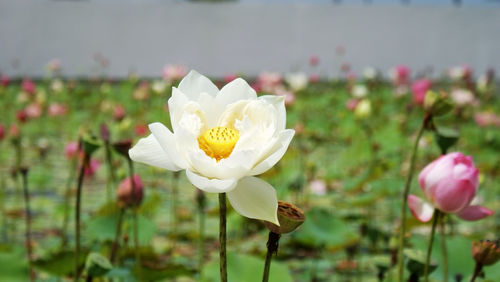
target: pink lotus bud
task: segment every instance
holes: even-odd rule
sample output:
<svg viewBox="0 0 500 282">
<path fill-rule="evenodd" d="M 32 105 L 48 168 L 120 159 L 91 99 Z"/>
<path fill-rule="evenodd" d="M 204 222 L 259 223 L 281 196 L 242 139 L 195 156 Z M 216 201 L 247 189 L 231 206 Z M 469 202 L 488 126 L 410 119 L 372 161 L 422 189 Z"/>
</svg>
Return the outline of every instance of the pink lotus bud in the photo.
<svg viewBox="0 0 500 282">
<path fill-rule="evenodd" d="M 5 135 L 5 129 L 3 125 L 1 123 L 0 126 L 0 141 L 4 139 Z"/>
<path fill-rule="evenodd" d="M 72 159 L 77 155 L 78 149 L 78 142 L 74 141 L 70 142 L 65 146 L 65 154 L 66 158 L 71 159 Z"/>
<path fill-rule="evenodd" d="M 409 207 L 413 215 L 419 220 L 423 222 L 429 221 L 432 217 L 435 208 L 445 213 L 457 214 L 461 218 L 469 221 L 482 219 L 493 214 L 493 211 L 481 206 L 475 205 L 470 205 L 476 194 L 478 187 L 478 171 L 474 165 L 472 157 L 466 156 L 459 152 L 454 152 L 440 157 L 425 167 L 421 172 L 418 179 L 419 184 L 425 196 L 430 203 L 426 202 L 414 195 L 408 196 Z"/>
<path fill-rule="evenodd" d="M 315 55 L 314 55 L 310 57 L 309 62 L 311 66 L 315 66 L 318 65 L 319 61 L 319 57 Z"/>
<path fill-rule="evenodd" d="M 142 201 L 144 193 L 144 188 L 141 179 L 136 173 L 133 177 L 133 183 L 135 187 L 132 187 L 132 182 L 129 176 L 120 183 L 117 190 L 118 204 L 121 208 L 128 207 L 139 206 Z"/>
<path fill-rule="evenodd" d="M 86 177 L 90 177 L 94 176 L 97 171 L 101 165 L 100 161 L 99 161 L 95 159 L 91 159 L 88 165 L 84 170 L 84 174 Z"/>
<path fill-rule="evenodd" d="M 320 78 L 321 77 L 317 74 L 311 74 L 309 77 L 309 82 L 311 83 L 315 83 L 319 82 Z"/>
<path fill-rule="evenodd" d="M 419 105 L 423 105 L 423 104 L 425 100 L 425 96 L 427 92 L 431 87 L 431 81 L 427 79 L 421 79 L 414 82 L 413 83 L 411 87 L 413 96 L 413 102 Z"/>
<path fill-rule="evenodd" d="M 118 105 L 114 108 L 113 113 L 113 117 L 116 121 L 120 121 L 125 117 L 126 113 L 124 107 L 120 105 Z"/>
<path fill-rule="evenodd" d="M 24 79 L 21 87 L 23 91 L 28 93 L 30 94 L 34 94 L 36 90 L 36 86 L 34 82 L 29 79 Z"/>
<path fill-rule="evenodd" d="M 23 109 L 21 110 L 20 110 L 16 113 L 16 117 L 19 122 L 24 123 L 28 120 L 28 116 L 25 110 Z"/>
<path fill-rule="evenodd" d="M 481 127 L 484 127 L 492 125 L 498 127 L 500 127 L 500 117 L 491 112 L 483 112 L 481 113 L 476 113 L 474 117 L 476 124 Z"/>
<path fill-rule="evenodd" d="M 10 82 L 10 78 L 6 75 L 1 75 L 0 78 L 0 84 L 5 87 L 9 85 Z"/>
</svg>

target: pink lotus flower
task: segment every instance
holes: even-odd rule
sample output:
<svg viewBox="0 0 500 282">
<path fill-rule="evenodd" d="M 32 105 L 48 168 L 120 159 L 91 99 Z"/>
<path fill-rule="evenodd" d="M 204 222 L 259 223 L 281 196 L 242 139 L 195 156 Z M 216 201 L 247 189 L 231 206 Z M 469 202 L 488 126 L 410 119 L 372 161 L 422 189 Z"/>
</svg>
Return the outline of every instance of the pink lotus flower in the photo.
<svg viewBox="0 0 500 282">
<path fill-rule="evenodd" d="M 22 110 L 17 111 L 16 116 L 17 120 L 22 123 L 24 123 L 28 120 L 28 116 L 25 110 L 24 109 L 20 109 Z"/>
<path fill-rule="evenodd" d="M 413 96 L 413 102 L 419 105 L 423 105 L 427 91 L 431 88 L 431 84 L 432 85 L 430 80 L 423 78 L 425 79 L 421 79 L 414 81 L 411 87 Z"/>
<path fill-rule="evenodd" d="M 117 190 L 118 204 L 121 207 L 125 207 L 138 206 L 142 201 L 144 193 L 144 187 L 140 178 L 136 173 L 133 177 L 133 181 L 135 188 L 133 192 L 132 182 L 130 177 L 128 177 L 122 181 L 119 185 Z"/>
<path fill-rule="evenodd" d="M 432 218 L 435 209 L 442 211 L 440 212 L 455 214 L 461 218 L 470 221 L 482 219 L 493 214 L 493 211 L 478 205 L 470 205 L 476 195 L 478 187 L 478 171 L 474 165 L 472 157 L 466 156 L 459 152 L 454 152 L 440 157 L 425 167 L 421 172 L 418 179 L 419 184 L 425 196 L 431 202 L 428 203 L 413 194 L 408 197 L 408 202 L 411 213 L 420 221 L 427 222 Z"/>
<path fill-rule="evenodd" d="M 139 124 L 134 127 L 135 134 L 140 137 L 143 136 L 145 136 L 149 131 L 147 125 L 143 124 Z"/>
<path fill-rule="evenodd" d="M 9 136 L 12 138 L 18 138 L 20 135 L 20 131 L 19 127 L 15 124 L 11 124 L 9 128 Z"/>
<path fill-rule="evenodd" d="M 66 105 L 61 104 L 57 103 L 51 103 L 48 108 L 48 115 L 51 116 L 55 117 L 56 116 L 62 116 L 66 114 L 67 113 L 67 109 Z"/>
<path fill-rule="evenodd" d="M 71 159 L 72 159 L 77 156 L 78 150 L 78 142 L 74 141 L 73 141 L 66 144 L 65 149 L 65 154 L 66 158 Z"/>
<path fill-rule="evenodd" d="M 226 84 L 232 81 L 237 78 L 238 78 L 238 75 L 233 73 L 229 73 L 231 74 L 228 74 L 224 76 L 224 80 L 225 84 Z"/>
<path fill-rule="evenodd" d="M 277 87 L 281 86 L 282 82 L 282 76 L 280 73 L 276 72 L 269 72 L 265 71 L 260 73 L 259 74 L 257 78 L 257 84 L 261 87 L 259 87 L 262 91 L 272 93 L 274 93 Z"/>
<path fill-rule="evenodd" d="M 21 87 L 23 91 L 28 93 L 30 94 L 34 94 L 36 90 L 36 84 L 32 81 L 29 79 L 24 79 Z"/>
<path fill-rule="evenodd" d="M 42 114 L 42 106 L 38 103 L 31 103 L 24 110 L 28 118 L 32 119 L 39 118 Z"/>
<path fill-rule="evenodd" d="M 391 69 L 391 70 L 389 75 L 394 84 L 399 85 L 408 83 L 410 74 L 410 71 L 408 67 L 404 65 L 398 65 Z"/>
<path fill-rule="evenodd" d="M 476 124 L 481 127 L 484 127 L 492 125 L 498 127 L 500 127 L 500 117 L 491 112 L 484 112 L 480 113 L 476 113 L 474 117 L 475 119 Z"/>
<path fill-rule="evenodd" d="M 182 65 L 175 64 L 173 65 L 167 65 L 163 68 L 163 72 L 162 74 L 163 78 L 167 81 L 172 82 L 182 79 L 187 73 L 187 72 L 186 68 Z"/>
<path fill-rule="evenodd" d="M 319 82 L 320 78 L 321 77 L 317 74 L 312 74 L 310 75 L 309 76 L 309 82 L 311 83 L 315 83 Z"/>
</svg>

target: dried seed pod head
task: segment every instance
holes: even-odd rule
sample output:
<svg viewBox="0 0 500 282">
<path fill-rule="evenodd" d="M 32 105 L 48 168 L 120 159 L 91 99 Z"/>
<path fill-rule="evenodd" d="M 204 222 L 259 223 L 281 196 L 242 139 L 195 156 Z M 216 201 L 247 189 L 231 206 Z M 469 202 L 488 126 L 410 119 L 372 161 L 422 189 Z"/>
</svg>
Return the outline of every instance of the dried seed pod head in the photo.
<svg viewBox="0 0 500 282">
<path fill-rule="evenodd" d="M 472 245 L 472 254 L 475 261 L 483 265 L 492 265 L 496 263 L 496 262 L 500 260 L 500 249 L 498 240 L 482 240 L 478 241 L 474 241 Z"/>
<path fill-rule="evenodd" d="M 279 234 L 284 234 L 289 233 L 293 231 L 301 225 L 305 220 L 305 215 L 303 211 L 299 208 L 292 204 L 282 201 L 278 201 L 278 220 L 281 226 L 278 226 L 268 221 L 264 221 L 267 228 L 272 232 Z"/>
<path fill-rule="evenodd" d="M 113 147 L 116 152 L 128 159 L 129 157 L 129 151 L 132 146 L 132 139 L 124 139 L 117 142 L 113 143 Z"/>
</svg>

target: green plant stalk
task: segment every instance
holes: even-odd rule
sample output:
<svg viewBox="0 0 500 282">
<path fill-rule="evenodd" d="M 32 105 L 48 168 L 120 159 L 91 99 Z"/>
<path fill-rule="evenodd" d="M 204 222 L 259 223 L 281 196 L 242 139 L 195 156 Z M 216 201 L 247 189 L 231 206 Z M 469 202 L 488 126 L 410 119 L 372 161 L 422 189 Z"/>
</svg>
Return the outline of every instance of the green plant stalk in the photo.
<svg viewBox="0 0 500 282">
<path fill-rule="evenodd" d="M 121 207 L 119 214 L 118 220 L 116 228 L 115 237 L 112 246 L 110 257 L 110 261 L 113 265 L 114 264 L 117 258 L 119 241 L 121 234 L 123 219 L 125 211 L 125 209 Z"/>
<path fill-rule="evenodd" d="M 203 265 L 205 251 L 204 248 L 205 238 L 204 234 L 205 226 L 205 222 L 204 201 L 204 192 L 200 190 L 196 192 L 199 193 L 199 197 L 203 197 L 203 199 L 199 199 L 198 202 L 198 206 L 199 228 L 199 233 L 198 252 L 198 263 L 199 273 L 201 273 Z"/>
<path fill-rule="evenodd" d="M 2 201 L 0 204 L 0 211 L 2 215 L 2 234 L 3 240 L 7 245 L 9 242 L 8 221 L 5 209 L 5 203 L 6 191 L 5 178 L 2 177 L 0 184 L 1 186 L 1 192 L 0 190 L 1 195 L 0 198 Z"/>
<path fill-rule="evenodd" d="M 443 264 L 443 282 L 447 282 L 448 280 L 448 263 L 447 256 L 446 237 L 445 222 L 444 222 L 446 215 L 447 214 L 442 214 L 440 220 L 441 243 L 442 250 Z"/>
<path fill-rule="evenodd" d="M 220 253 L 219 251 L 220 259 L 220 282 L 227 282 L 227 265 L 226 242 L 227 238 L 226 229 L 226 193 L 219 193 L 219 214 L 220 218 L 219 223 L 219 235 Z"/>
<path fill-rule="evenodd" d="M 79 270 L 80 240 L 80 221 L 81 201 L 81 197 L 84 174 L 85 169 L 88 165 L 90 158 L 89 154 L 84 153 L 84 158 L 80 170 L 78 180 L 77 190 L 75 220 L 75 257 L 74 282 L 78 281 L 80 274 Z"/>
<path fill-rule="evenodd" d="M 476 262 L 473 274 L 470 280 L 470 282 L 475 282 L 476 279 L 480 274 L 482 270 L 483 266 L 481 263 L 477 262 Z"/>
<path fill-rule="evenodd" d="M 105 141 L 104 144 L 106 160 L 107 165 L 108 169 L 106 182 L 107 198 L 107 202 L 111 202 L 111 187 L 115 182 L 116 179 L 112 163 L 112 156 L 109 141 Z"/>
<path fill-rule="evenodd" d="M 140 250 L 139 248 L 138 231 L 138 215 L 137 208 L 138 208 L 135 204 L 132 208 L 133 218 L 133 222 L 134 244 L 134 248 L 136 264 L 138 279 L 140 282 L 142 277 Z M 132 190 L 132 194 L 134 198 L 136 194 L 135 192 L 136 186 L 135 188 L 134 173 L 133 164 L 132 160 L 128 157 L 127 159 L 129 168 L 129 175 L 131 182 Z"/>
<path fill-rule="evenodd" d="M 441 215 L 440 211 L 436 208 L 433 215 L 433 219 L 431 233 L 429 238 L 429 242 L 427 251 L 426 260 L 424 271 L 424 281 L 427 282 L 429 281 L 428 275 L 429 277 L 430 259 L 431 259 L 432 247 L 434 239 L 435 232 L 437 224 L 440 219 Z"/>
<path fill-rule="evenodd" d="M 28 172 L 27 169 L 22 171 L 23 185 L 23 190 L 25 206 L 25 241 L 29 267 L 30 281 L 35 281 L 35 274 L 32 267 L 32 261 L 33 253 L 31 241 L 31 220 L 30 201 L 30 197 L 28 187 L 28 183 L 27 176 Z"/>
<path fill-rule="evenodd" d="M 177 222 L 177 211 L 178 191 L 178 186 L 180 174 L 179 172 L 173 172 L 172 187 L 171 207 L 172 225 L 172 234 L 174 239 L 176 238 Z"/>
<path fill-rule="evenodd" d="M 280 235 L 271 231 L 269 233 L 267 244 L 266 243 L 267 249 L 266 258 L 264 268 L 262 281 L 265 282 L 269 282 L 270 268 L 273 254 L 276 254 L 278 250 Z"/>
<path fill-rule="evenodd" d="M 62 246 L 65 247 L 67 244 L 67 239 L 69 220 L 70 207 L 69 203 L 71 195 L 71 186 L 73 182 L 74 176 L 76 169 L 77 162 L 77 158 L 76 157 L 72 160 L 71 164 L 70 173 L 66 184 L 65 193 L 64 213 L 63 220 L 63 225 L 61 235 L 62 242 Z"/>
<path fill-rule="evenodd" d="M 426 114 L 418 131 L 411 153 L 410 166 L 403 193 L 403 203 L 400 214 L 401 218 L 401 224 L 399 237 L 398 248 L 398 281 L 403 282 L 404 276 L 404 260 L 403 255 L 404 243 L 404 239 L 406 231 L 406 219 L 407 201 L 412 180 L 418 147 L 419 141 L 425 129 L 427 122 L 431 119 L 430 115 Z"/>
</svg>

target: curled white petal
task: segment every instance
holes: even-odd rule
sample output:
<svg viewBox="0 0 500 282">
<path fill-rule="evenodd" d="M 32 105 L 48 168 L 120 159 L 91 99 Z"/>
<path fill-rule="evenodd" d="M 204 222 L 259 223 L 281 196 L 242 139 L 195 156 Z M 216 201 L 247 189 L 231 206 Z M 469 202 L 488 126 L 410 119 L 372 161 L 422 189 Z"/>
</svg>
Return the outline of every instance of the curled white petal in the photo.
<svg viewBox="0 0 500 282">
<path fill-rule="evenodd" d="M 291 129 L 287 129 L 282 132 L 281 133 L 278 139 L 272 148 L 270 148 L 268 154 L 264 156 L 265 158 L 261 161 L 254 167 L 250 173 L 250 175 L 257 175 L 265 172 L 273 166 L 282 158 L 286 151 L 294 135 L 295 131 Z"/>
<path fill-rule="evenodd" d="M 242 100 L 252 100 L 257 98 L 256 91 L 244 80 L 240 78 L 237 78 L 226 85 L 221 89 L 219 94 L 217 95 L 216 100 L 219 104 L 224 106 Z"/>
<path fill-rule="evenodd" d="M 162 124 L 158 122 L 149 125 L 149 128 L 156 139 L 158 143 L 167 154 L 171 160 L 175 163 L 175 165 L 181 168 L 186 169 L 188 165 L 184 157 L 180 154 L 175 141 L 175 136 L 171 133 L 169 129 Z"/>
<path fill-rule="evenodd" d="M 275 190 L 272 186 L 265 181 L 255 177 L 245 177 L 240 180 L 234 190 L 228 192 L 228 198 L 231 204 L 236 211 L 245 217 L 268 221 L 278 225 L 279 223 L 277 216 L 278 202 Z"/>
<path fill-rule="evenodd" d="M 186 173 L 188 179 L 193 185 L 202 190 L 206 192 L 217 193 L 221 193 L 228 192 L 234 189 L 238 183 L 237 179 L 210 179 L 200 175 L 188 169 L 187 168 Z"/>
<path fill-rule="evenodd" d="M 142 163 L 162 168 L 173 171 L 178 171 L 182 169 L 176 165 L 169 157 L 167 153 L 165 152 L 152 134 L 147 137 L 140 139 L 136 145 L 129 150 L 129 155 L 132 160 Z"/>
</svg>

